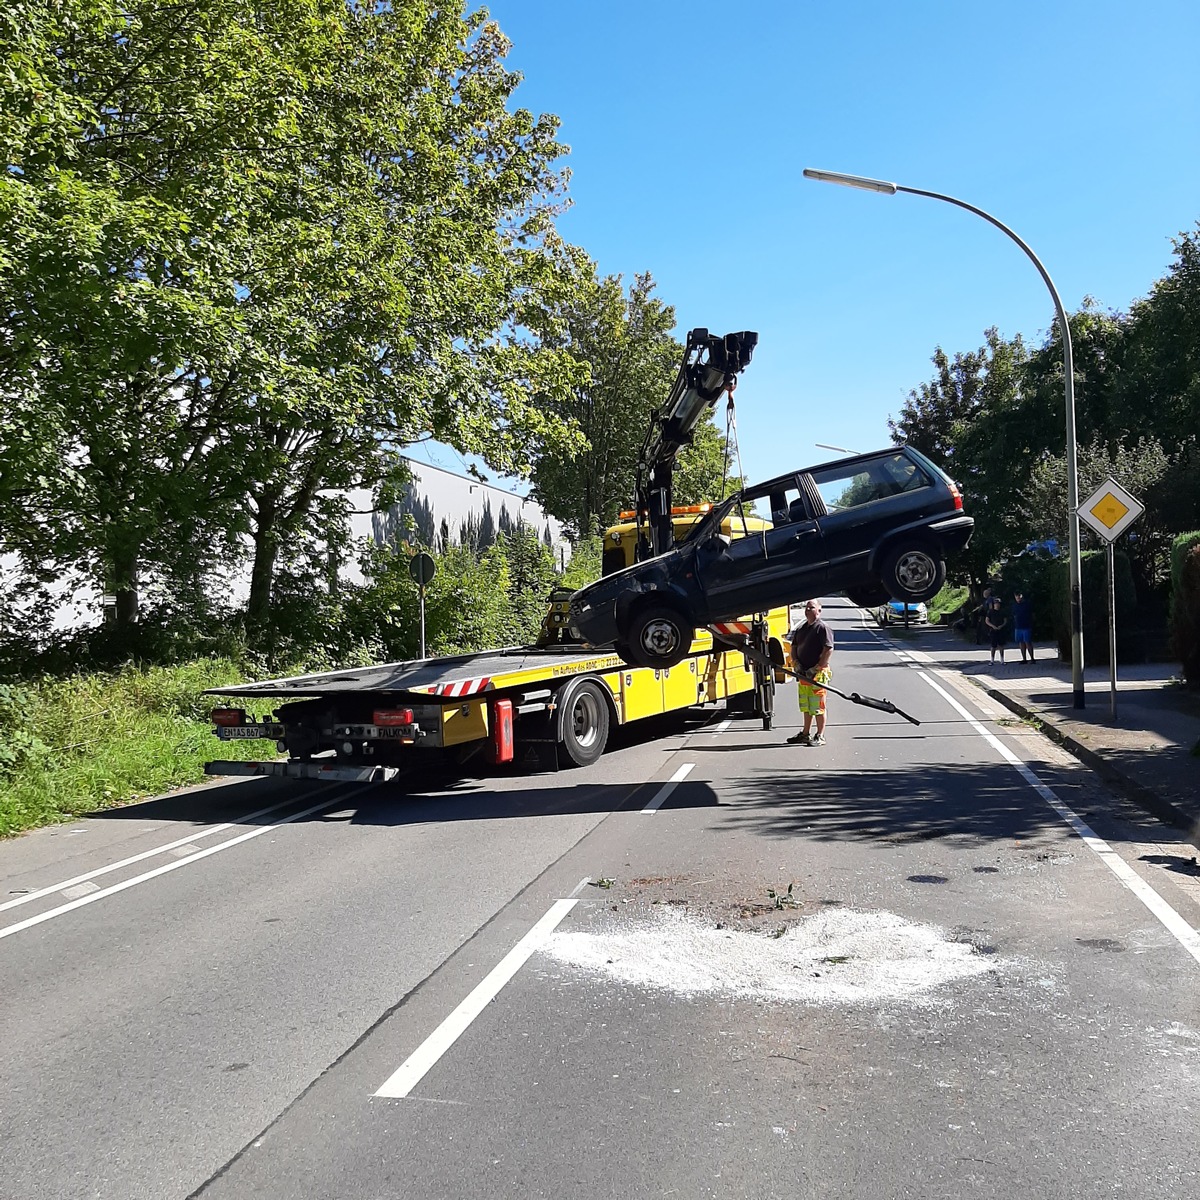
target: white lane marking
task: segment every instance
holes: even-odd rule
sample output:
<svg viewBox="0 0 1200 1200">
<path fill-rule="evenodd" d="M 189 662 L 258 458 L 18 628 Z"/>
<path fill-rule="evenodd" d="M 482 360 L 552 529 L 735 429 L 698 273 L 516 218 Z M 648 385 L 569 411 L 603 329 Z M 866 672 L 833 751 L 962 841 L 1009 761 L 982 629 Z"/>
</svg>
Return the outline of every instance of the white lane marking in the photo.
<svg viewBox="0 0 1200 1200">
<path fill-rule="evenodd" d="M 99 890 L 99 885 L 89 881 L 62 890 L 61 894 L 69 899 L 75 899 Z"/>
<path fill-rule="evenodd" d="M 389 1098 L 405 1098 L 521 967 L 545 942 L 560 922 L 579 901 L 575 899 L 558 899 L 554 904 L 400 1067 L 386 1081 L 374 1095 Z"/>
<path fill-rule="evenodd" d="M 233 838 L 199 851 L 185 859 L 179 859 L 101 890 L 94 892 L 15 924 L 0 929 L 0 940 L 76 909 L 170 872 L 254 838 L 281 826 L 295 821 L 327 808 L 342 801 L 342 797 L 335 797 L 259 827 Z M 365 785 L 364 791 L 374 785 Z"/>
<path fill-rule="evenodd" d="M 696 764 L 692 763 L 684 763 L 675 773 L 668 782 L 662 786 L 647 806 L 640 811 L 644 814 L 651 814 L 657 811 L 675 789 L 690 773 L 694 768 Z"/>
<path fill-rule="evenodd" d="M 718 724 L 715 728 L 710 731 L 714 734 L 719 734 L 724 732 L 732 725 L 732 718 L 727 718 Z"/>
<path fill-rule="evenodd" d="M 1200 965 L 1200 934 L 1165 900 L 1130 867 L 1111 846 L 1102 839 L 1072 810 L 1062 802 L 1012 750 L 974 718 L 928 671 L 920 670 L 919 675 L 952 706 L 1006 761 L 1010 763 L 1049 806 L 1058 814 L 1113 873 L 1117 878 L 1159 921 L 1194 959 Z"/>
<path fill-rule="evenodd" d="M 58 883 L 36 890 L 0 904 L 0 912 L 30 902 L 47 895 L 64 891 L 68 888 L 162 853 L 170 852 L 203 838 L 258 818 L 296 801 L 294 797 L 260 809 L 228 822 L 213 826 L 172 842 L 156 847 Z M 320 795 L 339 784 L 330 783 L 311 794 Z"/>
</svg>

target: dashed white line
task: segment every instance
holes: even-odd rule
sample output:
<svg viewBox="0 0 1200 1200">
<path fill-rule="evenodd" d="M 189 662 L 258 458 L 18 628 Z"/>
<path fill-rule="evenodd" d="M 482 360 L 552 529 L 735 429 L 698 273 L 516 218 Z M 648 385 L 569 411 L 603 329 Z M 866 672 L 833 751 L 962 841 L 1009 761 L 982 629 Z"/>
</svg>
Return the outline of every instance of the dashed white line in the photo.
<svg viewBox="0 0 1200 1200">
<path fill-rule="evenodd" d="M 732 718 L 727 718 L 714 727 L 710 732 L 714 734 L 719 734 L 725 732 L 732 724 Z"/>
<path fill-rule="evenodd" d="M 341 802 L 342 797 L 335 797 L 256 828 L 238 836 L 202 850 L 184 859 L 177 860 L 111 886 L 77 898 L 65 904 L 4 928 L 0 928 L 0 939 L 7 937 L 134 886 L 170 872 L 254 838 L 281 826 L 301 819 Z M 372 785 L 366 785 L 362 790 L 368 790 Z"/>
<path fill-rule="evenodd" d="M 390 1076 L 374 1095 L 386 1098 L 405 1098 L 529 958 L 546 940 L 566 915 L 580 901 L 573 899 L 557 899 L 552 906 L 489 973 L 443 1021 L 412 1055 Z"/>
<path fill-rule="evenodd" d="M 646 807 L 640 811 L 644 814 L 651 814 L 657 811 L 675 789 L 690 773 L 694 768 L 696 764 L 692 763 L 684 763 L 675 773 L 668 782 L 663 785 Z"/>
<path fill-rule="evenodd" d="M 179 849 L 201 839 L 256 819 L 295 802 L 297 798 L 293 797 L 242 816 L 233 821 L 215 825 L 187 836 L 68 879 L 30 892 L 0 904 L 0 912 L 25 904 L 54 893 L 61 893 L 74 886 L 162 853 L 177 853 Z M 328 784 L 310 795 L 322 794 L 338 784 Z"/>
</svg>

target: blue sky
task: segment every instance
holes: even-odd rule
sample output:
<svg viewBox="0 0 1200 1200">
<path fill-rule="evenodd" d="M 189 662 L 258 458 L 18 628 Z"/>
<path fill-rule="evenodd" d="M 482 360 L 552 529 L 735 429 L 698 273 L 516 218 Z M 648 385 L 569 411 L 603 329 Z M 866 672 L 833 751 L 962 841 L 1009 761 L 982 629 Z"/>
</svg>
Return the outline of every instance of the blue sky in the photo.
<svg viewBox="0 0 1200 1200">
<path fill-rule="evenodd" d="M 1021 235 L 1042 259 L 1070 312 L 1091 295 L 1103 308 L 1125 310 L 1164 274 L 1171 259 L 1171 238 L 1200 220 L 1200 3 L 1168 0 L 980 4 L 915 0 L 730 4 L 555 0 L 495 0 L 488 8 L 513 43 L 508 65 L 524 74 L 518 103 L 559 115 L 570 156 L 572 209 L 559 221 L 563 236 L 587 250 L 604 273 L 652 272 L 662 298 L 676 307 L 679 336 L 692 326 L 760 331 L 760 345 L 738 391 L 738 425 L 745 472 L 758 479 L 829 456 L 815 442 L 865 450 L 888 444 L 887 417 L 897 414 L 909 390 L 930 377 L 932 352 L 976 349 L 987 326 L 1040 341 L 1054 317 L 1051 298 L 1032 264 L 1010 240 L 982 219 L 944 203 L 912 196 L 882 196 L 803 180 L 804 166 L 861 174 L 956 196 L 990 212 Z M 462 469 L 452 451 L 432 449 L 433 461 Z"/>
</svg>

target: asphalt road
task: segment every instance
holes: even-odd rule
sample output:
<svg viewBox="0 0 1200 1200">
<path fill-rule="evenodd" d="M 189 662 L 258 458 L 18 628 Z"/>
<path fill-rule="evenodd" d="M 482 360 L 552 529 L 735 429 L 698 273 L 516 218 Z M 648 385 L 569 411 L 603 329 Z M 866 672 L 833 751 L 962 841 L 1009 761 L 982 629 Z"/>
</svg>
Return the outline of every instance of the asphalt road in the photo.
<svg viewBox="0 0 1200 1200">
<path fill-rule="evenodd" d="M 621 735 L 620 744 L 588 770 L 365 788 L 247 782 L 201 788 L 0 844 L 0 1198 L 222 1198 L 673 1196 L 1193 1196 L 1200 1178 L 1200 891 L 1189 875 L 1172 871 L 1178 835 L 1109 795 L 1081 767 L 960 680 L 938 673 L 861 625 L 858 610 L 831 600 L 837 687 L 893 699 L 922 725 L 832 699 L 828 746 L 786 746 L 799 721 L 790 688 L 782 689 L 775 730 L 714 710 Z"/>
</svg>

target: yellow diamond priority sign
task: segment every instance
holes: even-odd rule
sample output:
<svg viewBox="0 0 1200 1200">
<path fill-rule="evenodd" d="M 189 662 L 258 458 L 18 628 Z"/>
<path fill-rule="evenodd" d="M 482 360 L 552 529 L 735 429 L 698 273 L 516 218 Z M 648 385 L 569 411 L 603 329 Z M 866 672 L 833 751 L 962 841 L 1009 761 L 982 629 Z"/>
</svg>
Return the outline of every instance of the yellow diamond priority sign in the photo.
<svg viewBox="0 0 1200 1200">
<path fill-rule="evenodd" d="M 1144 512 L 1144 506 L 1114 480 L 1110 477 L 1089 497 L 1079 506 L 1077 511 L 1080 518 L 1106 541 L 1113 542 Z"/>
</svg>

